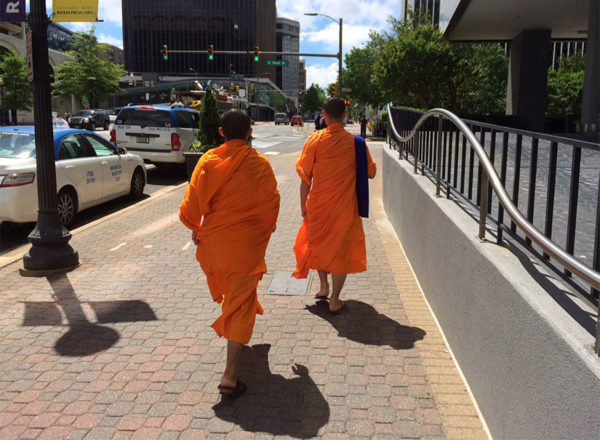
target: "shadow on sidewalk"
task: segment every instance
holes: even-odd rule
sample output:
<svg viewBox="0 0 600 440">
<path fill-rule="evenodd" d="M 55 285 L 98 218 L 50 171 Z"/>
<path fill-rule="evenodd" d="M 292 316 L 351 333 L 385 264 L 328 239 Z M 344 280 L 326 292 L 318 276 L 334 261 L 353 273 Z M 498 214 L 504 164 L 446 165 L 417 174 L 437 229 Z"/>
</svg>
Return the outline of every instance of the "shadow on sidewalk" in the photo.
<svg viewBox="0 0 600 440">
<path fill-rule="evenodd" d="M 247 384 L 248 388 L 245 394 L 235 400 L 225 397 L 213 408 L 217 417 L 223 420 L 237 424 L 246 431 L 267 433 L 304 439 L 316 437 L 320 428 L 329 421 L 330 412 L 328 403 L 310 376 L 307 368 L 299 364 L 293 365 L 292 370 L 298 377 L 287 379 L 278 374 L 272 374 L 269 369 L 268 356 L 271 344 L 261 344 L 244 348 L 239 368 L 239 375 Z"/>
<path fill-rule="evenodd" d="M 307 310 L 331 323 L 340 336 L 362 344 L 383 346 L 388 345 L 395 349 L 408 349 L 413 348 L 415 342 L 424 338 L 427 332 L 417 327 L 404 326 L 380 313 L 370 305 L 360 301 L 352 300 L 344 300 L 345 306 L 341 314 L 333 315 L 329 313 L 328 302 L 324 300 L 319 300 L 315 304 L 305 306 Z"/>
<path fill-rule="evenodd" d="M 55 350 L 60 354 L 66 356 L 84 356 L 93 354 L 110 349 L 120 338 L 119 333 L 110 327 L 100 325 L 90 322 L 87 318 L 81 303 L 76 294 L 66 273 L 47 277 L 49 283 L 52 289 L 55 302 L 25 302 L 24 326 L 54 325 L 61 326 L 63 321 L 61 309 L 66 317 L 69 329 L 55 344 Z M 144 301 L 101 301 L 88 303 L 94 311 L 100 323 L 119 322 L 151 321 L 157 319 L 151 308 Z"/>
</svg>

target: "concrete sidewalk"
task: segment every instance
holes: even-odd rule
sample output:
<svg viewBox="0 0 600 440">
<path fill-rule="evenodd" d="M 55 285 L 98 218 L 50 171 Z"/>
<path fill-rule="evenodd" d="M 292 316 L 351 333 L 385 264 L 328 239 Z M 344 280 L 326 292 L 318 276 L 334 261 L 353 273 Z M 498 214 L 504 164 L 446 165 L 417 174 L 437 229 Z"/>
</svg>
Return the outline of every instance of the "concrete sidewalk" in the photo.
<svg viewBox="0 0 600 440">
<path fill-rule="evenodd" d="M 474 406 L 381 206 L 381 176 L 372 181 L 371 218 L 364 222 L 367 239 L 368 271 L 348 277 L 343 294 L 348 306 L 342 315 L 329 316 L 326 305 L 311 299 L 316 283 L 304 296 L 280 296 L 264 294 L 275 272 L 292 272 L 295 262 L 292 246 L 301 220 L 298 204 L 299 181 L 293 168 L 297 154 L 269 156 L 277 177 L 282 198 L 280 217 L 266 256 L 269 270 L 258 289 L 266 314 L 258 317 L 254 335 L 242 358 L 240 377 L 248 383 L 248 392 L 235 402 L 222 401 L 216 386 L 223 369 L 226 341 L 217 337 L 209 326 L 219 314 L 219 306 L 212 302 L 187 229 L 180 224 L 176 213 L 184 191 L 183 186 L 76 234 L 71 242 L 81 255 L 82 265 L 73 272 L 49 278 L 22 278 L 18 273 L 19 261 L 0 269 L 0 439 L 245 439 L 300 438 L 355 439 L 368 438 L 487 439 Z M 381 158 L 381 143 L 369 145 L 376 160 Z"/>
</svg>

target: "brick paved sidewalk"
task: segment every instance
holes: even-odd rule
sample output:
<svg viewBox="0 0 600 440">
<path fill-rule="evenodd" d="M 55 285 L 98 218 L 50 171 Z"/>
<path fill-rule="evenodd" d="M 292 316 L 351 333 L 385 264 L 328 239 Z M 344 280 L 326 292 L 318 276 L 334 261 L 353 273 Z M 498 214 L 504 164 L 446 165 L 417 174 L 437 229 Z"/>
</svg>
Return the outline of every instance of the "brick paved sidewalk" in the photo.
<svg viewBox="0 0 600 440">
<path fill-rule="evenodd" d="M 385 438 L 463 439 L 486 438 L 470 398 L 381 208 L 381 176 L 372 183 L 372 218 L 365 222 L 369 271 L 348 277 L 343 294 L 349 307 L 341 315 L 329 316 L 326 305 L 313 301 L 311 291 L 305 296 L 264 295 L 274 271 L 291 271 L 294 266 L 293 243 L 300 221 L 298 206 L 298 179 L 293 166 L 296 154 L 270 156 L 282 196 L 281 214 L 266 257 L 269 272 L 258 287 L 266 315 L 258 317 L 253 339 L 243 353 L 240 376 L 248 382 L 248 392 L 235 402 L 222 401 L 216 387 L 223 369 L 225 340 L 217 338 L 210 326 L 219 313 L 219 306 L 211 301 L 204 277 L 196 263 L 189 233 L 178 221 L 177 208 L 183 197 L 183 187 L 75 235 L 71 243 L 80 253 L 82 265 L 73 272 L 49 278 L 21 278 L 17 262 L 0 269 L 0 439 L 233 439 L 312 438 L 337 439 Z M 371 147 L 377 161 L 381 156 L 379 147 Z"/>
</svg>

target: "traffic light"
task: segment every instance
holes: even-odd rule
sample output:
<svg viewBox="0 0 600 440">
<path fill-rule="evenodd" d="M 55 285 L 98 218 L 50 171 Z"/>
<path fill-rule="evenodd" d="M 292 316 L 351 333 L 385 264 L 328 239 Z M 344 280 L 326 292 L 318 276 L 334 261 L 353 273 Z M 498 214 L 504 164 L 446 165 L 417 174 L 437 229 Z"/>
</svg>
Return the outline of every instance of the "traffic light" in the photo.
<svg viewBox="0 0 600 440">
<path fill-rule="evenodd" d="M 211 43 L 208 47 L 208 58 L 211 62 L 214 58 L 214 45 L 212 44 Z"/>
<path fill-rule="evenodd" d="M 165 43 L 162 47 L 161 53 L 162 53 L 163 60 L 166 61 L 168 60 L 168 47 Z"/>
<path fill-rule="evenodd" d="M 298 93 L 299 96 L 302 96 L 303 94 L 303 90 L 299 90 Z"/>
<path fill-rule="evenodd" d="M 254 51 L 254 61 L 257 62 L 259 61 L 260 51 L 259 46 L 255 46 Z"/>
<path fill-rule="evenodd" d="M 338 83 L 336 82 L 332 84 L 332 96 L 337 96 L 338 94 Z"/>
<path fill-rule="evenodd" d="M 346 99 L 344 99 L 344 103 L 347 107 L 350 103 L 350 100 Z"/>
</svg>

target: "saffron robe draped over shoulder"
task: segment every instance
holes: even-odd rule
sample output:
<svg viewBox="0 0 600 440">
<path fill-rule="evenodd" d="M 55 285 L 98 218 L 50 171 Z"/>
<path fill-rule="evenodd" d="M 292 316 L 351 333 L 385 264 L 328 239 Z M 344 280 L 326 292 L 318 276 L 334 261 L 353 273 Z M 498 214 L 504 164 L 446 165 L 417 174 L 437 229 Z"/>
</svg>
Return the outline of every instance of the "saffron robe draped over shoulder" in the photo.
<svg viewBox="0 0 600 440">
<path fill-rule="evenodd" d="M 278 214 L 280 197 L 272 168 L 268 160 L 246 144 L 244 140 L 231 140 L 203 155 L 195 168 L 179 212 L 180 220 L 190 229 L 195 231 L 198 242 L 196 256 L 205 274 L 213 300 L 221 304 L 222 313 L 212 326 L 218 334 L 230 340 L 244 344 L 248 342 L 252 334 L 256 314 L 262 314 L 263 310 L 256 293 L 257 284 L 267 270 L 264 258 L 271 233 L 274 231 Z"/>
<path fill-rule="evenodd" d="M 313 269 L 342 274 L 366 271 L 366 253 L 364 233 L 361 220 L 359 216 L 356 192 L 356 155 L 353 135 L 345 130 L 341 123 L 333 123 L 327 129 L 316 132 L 308 139 L 296 164 L 297 171 L 301 179 L 309 185 L 310 189 L 306 203 L 306 214 L 297 235 L 294 247 L 297 263 L 296 271 L 292 274 L 297 278 L 305 278 L 308 274 L 309 269 Z M 367 165 L 369 178 L 376 175 L 376 166 L 367 147 Z"/>
</svg>

